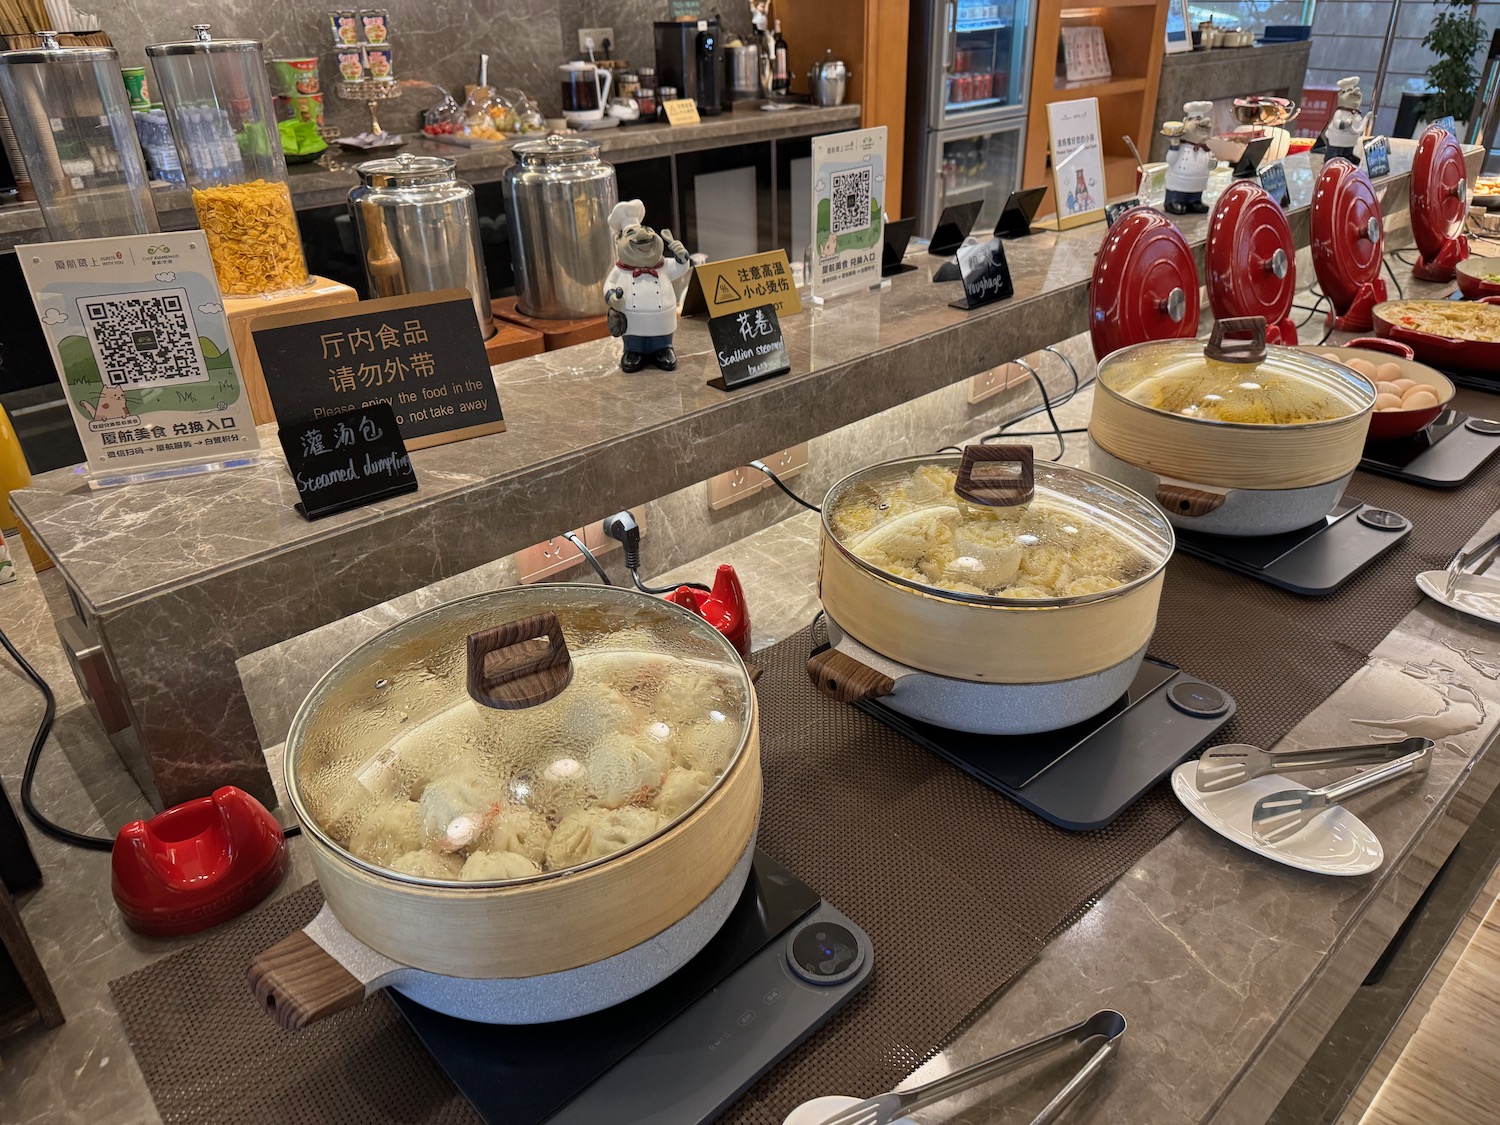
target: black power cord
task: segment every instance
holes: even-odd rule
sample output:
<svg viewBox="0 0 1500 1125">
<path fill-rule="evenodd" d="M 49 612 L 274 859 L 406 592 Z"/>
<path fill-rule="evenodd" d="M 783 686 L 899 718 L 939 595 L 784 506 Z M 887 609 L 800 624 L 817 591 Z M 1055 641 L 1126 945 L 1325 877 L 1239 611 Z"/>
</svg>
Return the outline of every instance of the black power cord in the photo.
<svg viewBox="0 0 1500 1125">
<path fill-rule="evenodd" d="M 563 532 L 563 537 L 573 544 L 581 552 L 585 559 L 605 585 L 613 585 L 611 580 L 593 553 L 579 537 L 572 531 Z"/>
<path fill-rule="evenodd" d="M 1055 437 L 1059 445 L 1059 453 L 1051 460 L 1058 461 L 1066 454 L 1066 440 L 1064 434 L 1068 432 L 1084 432 L 1080 430 L 1065 431 L 1057 421 L 1052 402 L 1041 377 L 1037 371 L 1023 359 L 1013 361 L 1030 374 L 1042 398 L 1042 408 L 1051 424 L 1051 431 L 1016 432 L 1007 430 L 1008 425 L 1013 425 L 1036 413 L 1024 414 L 994 433 L 981 438 L 981 445 L 1006 437 L 1045 436 Z M 1066 403 L 1077 393 L 1076 389 L 1060 399 L 1058 405 Z"/>
<path fill-rule="evenodd" d="M 0 644 L 42 694 L 45 703 L 44 714 L 33 738 L 23 770 L 20 798 L 24 813 L 42 833 L 65 844 L 97 851 L 112 851 L 114 838 L 79 833 L 50 820 L 36 805 L 34 799 L 35 778 L 43 748 L 52 731 L 56 714 L 56 700 L 49 683 L 27 662 L 4 632 L 0 629 Z M 291 838 L 301 833 L 301 825 L 293 825 L 283 829 L 284 838 Z"/>
<path fill-rule="evenodd" d="M 712 593 L 711 587 L 698 583 L 682 583 L 665 587 L 649 587 L 639 577 L 641 532 L 638 523 L 630 512 L 624 510 L 603 520 L 603 532 L 623 544 L 626 567 L 637 590 L 648 594 L 659 595 L 670 593 L 681 586 Z"/>
<path fill-rule="evenodd" d="M 821 513 L 820 507 L 805 500 L 790 489 L 775 472 L 770 469 L 763 461 L 757 459 L 749 462 L 749 466 L 766 475 L 774 485 L 789 498 L 807 510 Z"/>
</svg>

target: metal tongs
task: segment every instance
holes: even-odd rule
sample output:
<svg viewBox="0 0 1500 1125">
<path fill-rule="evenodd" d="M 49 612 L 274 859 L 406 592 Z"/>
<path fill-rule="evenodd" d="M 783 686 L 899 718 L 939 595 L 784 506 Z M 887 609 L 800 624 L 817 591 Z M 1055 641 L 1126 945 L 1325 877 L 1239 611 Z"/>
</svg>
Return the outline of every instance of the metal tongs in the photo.
<svg viewBox="0 0 1500 1125">
<path fill-rule="evenodd" d="M 1445 600 L 1451 601 L 1461 578 L 1476 576 L 1493 561 L 1500 548 L 1500 532 L 1496 532 L 1472 548 L 1461 550 L 1457 553 L 1446 569 Z"/>
<path fill-rule="evenodd" d="M 1227 744 L 1210 748 L 1199 759 L 1194 778 L 1195 789 L 1204 793 L 1222 792 L 1249 780 L 1269 774 L 1285 774 L 1345 766 L 1383 764 L 1431 748 L 1433 744 L 1428 738 L 1412 737 L 1397 742 L 1375 743 L 1302 750 L 1265 750 L 1246 744 Z"/>
<path fill-rule="evenodd" d="M 1425 777 L 1429 769 L 1434 745 L 1429 739 L 1424 748 L 1381 767 L 1359 773 L 1347 779 L 1320 789 L 1287 790 L 1260 797 L 1252 812 L 1252 834 L 1259 843 L 1271 845 L 1280 844 L 1300 832 L 1322 813 L 1346 800 L 1401 779 Z"/>
<path fill-rule="evenodd" d="M 1032 1121 L 1030 1125 L 1045 1125 L 1054 1121 L 1099 1072 L 1115 1052 L 1126 1029 L 1126 1021 L 1118 1011 L 1103 1009 L 1080 1023 L 1061 1031 L 1018 1047 L 911 1090 L 892 1092 L 861 1102 L 826 1119 L 821 1125 L 887 1125 L 905 1115 L 995 1078 L 1063 1047 L 1080 1045 L 1102 1037 L 1103 1043 Z"/>
</svg>

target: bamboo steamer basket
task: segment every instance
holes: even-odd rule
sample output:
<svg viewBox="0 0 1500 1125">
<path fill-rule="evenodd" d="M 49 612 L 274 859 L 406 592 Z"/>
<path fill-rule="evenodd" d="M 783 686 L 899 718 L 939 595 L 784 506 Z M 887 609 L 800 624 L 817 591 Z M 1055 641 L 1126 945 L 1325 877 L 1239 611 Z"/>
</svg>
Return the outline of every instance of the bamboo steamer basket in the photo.
<svg viewBox="0 0 1500 1125">
<path fill-rule="evenodd" d="M 698 616 L 660 599 L 613 587 L 537 585 L 477 595 L 421 613 L 350 653 L 322 678 L 295 717 L 287 743 L 286 782 L 328 904 L 345 930 L 370 948 L 410 967 L 445 976 L 478 979 L 530 978 L 593 964 L 634 948 L 685 918 L 725 882 L 755 838 L 761 799 L 757 702 L 743 663 L 727 640 Z M 353 855 L 310 810 L 303 760 L 324 760 L 329 743 L 350 738 L 357 756 L 378 758 L 401 730 L 417 729 L 454 708 L 479 707 L 498 724 L 531 722 L 544 734 L 548 704 L 562 705 L 581 679 L 628 667 L 631 649 L 610 649 L 611 636 L 624 629 L 655 638 L 660 646 L 637 653 L 642 660 L 712 668 L 733 684 L 739 740 L 717 780 L 695 805 L 650 835 L 610 855 L 561 870 L 508 881 L 472 882 L 449 878 L 422 878 Z"/>
<path fill-rule="evenodd" d="M 1215 489 L 1288 490 L 1325 485 L 1349 476 L 1359 464 L 1370 423 L 1375 391 L 1367 381 L 1343 366 L 1291 348 L 1265 347 L 1265 319 L 1253 317 L 1217 321 L 1208 345 L 1200 348 L 1194 341 L 1157 341 L 1123 348 L 1102 360 L 1089 428 L 1090 439 L 1113 458 L 1169 480 Z M 1282 424 L 1227 421 L 1172 412 L 1139 402 L 1128 393 L 1144 380 L 1172 370 L 1220 381 L 1227 396 L 1243 385 L 1268 385 L 1268 377 L 1277 377 L 1307 405 L 1324 416 L 1320 420 Z M 1248 333 L 1248 341 L 1230 341 L 1232 333 Z"/>
<path fill-rule="evenodd" d="M 847 633 L 874 652 L 914 669 L 957 680 L 997 684 L 1041 684 L 1080 679 L 1116 666 L 1143 651 L 1154 629 L 1166 563 L 1174 546 L 1172 529 L 1154 506 L 1139 494 L 1091 473 L 1050 464 L 1035 465 L 1030 446 L 969 446 L 962 455 L 919 457 L 872 466 L 835 483 L 824 502 L 820 549 L 819 595 L 826 613 Z M 1144 571 L 1118 587 L 1099 593 L 1043 599 L 962 594 L 899 577 L 860 557 L 834 528 L 839 509 L 860 489 L 887 487 L 891 479 L 929 464 L 955 469 L 958 495 L 965 501 L 1001 508 L 1030 504 L 1037 495 L 1104 527 L 1133 546 L 1145 561 Z M 998 477 L 995 466 L 1007 466 L 1011 477 Z"/>
</svg>

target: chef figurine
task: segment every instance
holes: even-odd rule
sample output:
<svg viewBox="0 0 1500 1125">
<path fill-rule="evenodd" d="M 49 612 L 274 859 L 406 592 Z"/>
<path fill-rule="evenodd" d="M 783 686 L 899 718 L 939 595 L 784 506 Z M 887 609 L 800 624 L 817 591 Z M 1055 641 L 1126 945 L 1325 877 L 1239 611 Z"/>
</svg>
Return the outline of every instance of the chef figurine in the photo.
<svg viewBox="0 0 1500 1125">
<path fill-rule="evenodd" d="M 1362 92 L 1358 75 L 1338 79 L 1337 105 L 1325 130 L 1327 149 L 1325 159 L 1342 158 L 1354 160 L 1354 154 L 1364 130 L 1366 115 L 1360 112 Z"/>
<path fill-rule="evenodd" d="M 626 374 L 640 371 L 648 360 L 663 371 L 676 370 L 677 358 L 672 346 L 677 319 L 677 294 L 673 283 L 691 270 L 688 250 L 665 229 L 660 233 L 642 224 L 646 209 L 639 199 L 618 202 L 608 219 L 618 259 L 604 281 L 604 300 L 607 308 L 611 335 L 622 337 L 624 348 L 619 365 Z"/>
<path fill-rule="evenodd" d="M 1166 156 L 1167 168 L 1165 180 L 1165 210 L 1172 214 L 1207 213 L 1209 209 L 1202 199 L 1210 174 L 1216 169 L 1218 160 L 1208 148 L 1207 142 L 1212 133 L 1211 117 L 1212 102 L 1196 101 L 1184 104 L 1184 119 L 1181 123 L 1171 122 L 1164 124 L 1161 134 L 1172 139 Z"/>
</svg>

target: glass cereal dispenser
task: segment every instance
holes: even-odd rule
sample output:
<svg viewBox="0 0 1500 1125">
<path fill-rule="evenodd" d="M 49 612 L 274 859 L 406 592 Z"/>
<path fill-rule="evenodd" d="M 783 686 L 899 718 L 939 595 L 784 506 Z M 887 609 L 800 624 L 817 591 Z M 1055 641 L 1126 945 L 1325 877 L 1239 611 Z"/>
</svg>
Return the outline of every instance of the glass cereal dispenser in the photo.
<svg viewBox="0 0 1500 1125">
<path fill-rule="evenodd" d="M 37 201 L 52 241 L 151 233 L 159 229 L 116 50 L 98 47 L 60 47 L 54 32 L 42 32 L 42 47 L 0 52 L 0 93 L 37 195 Z"/>
<path fill-rule="evenodd" d="M 302 288 L 309 282 L 292 201 L 286 181 L 286 168 L 260 43 L 252 40 L 211 38 L 209 25 L 194 25 L 195 40 L 150 45 L 145 48 L 154 72 L 156 94 L 162 99 L 200 226 L 204 230 L 221 289 L 226 296 L 264 295 Z"/>
</svg>

